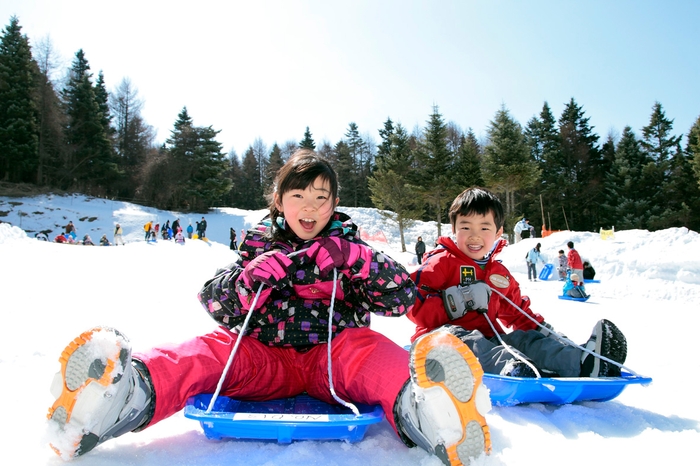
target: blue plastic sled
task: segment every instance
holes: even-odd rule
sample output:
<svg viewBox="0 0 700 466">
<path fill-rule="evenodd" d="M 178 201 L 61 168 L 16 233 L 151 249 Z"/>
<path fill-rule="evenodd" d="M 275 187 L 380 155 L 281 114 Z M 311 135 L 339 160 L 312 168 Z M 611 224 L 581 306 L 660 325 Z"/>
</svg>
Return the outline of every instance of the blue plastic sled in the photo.
<svg viewBox="0 0 700 466">
<path fill-rule="evenodd" d="M 566 300 L 576 301 L 583 302 L 587 301 L 590 297 L 590 295 L 584 298 L 578 298 L 572 297 L 568 295 L 558 295 L 559 299 Z"/>
<path fill-rule="evenodd" d="M 600 283 L 600 280 L 596 279 L 584 279 L 584 283 Z"/>
<path fill-rule="evenodd" d="M 539 274 L 539 279 L 545 281 L 549 279 L 552 274 L 554 270 L 554 268 L 553 264 L 546 264 Z"/>
<path fill-rule="evenodd" d="M 380 422 L 385 416 L 381 407 L 355 404 L 361 414 L 358 418 L 350 410 L 340 405 L 331 405 L 306 395 L 268 401 L 254 402 L 242 401 L 223 396 L 217 397 L 211 412 L 206 412 L 211 400 L 212 394 L 203 394 L 189 398 L 184 411 L 185 417 L 199 421 L 207 438 L 219 440 L 224 438 L 270 440 L 275 440 L 279 443 L 290 443 L 294 440 L 344 440 L 352 443 L 362 440 L 369 425 Z"/>
<path fill-rule="evenodd" d="M 648 377 L 636 376 L 623 371 L 621 377 L 600 378 L 524 378 L 503 376 L 491 374 L 484 374 L 483 382 L 489 388 L 492 404 L 498 406 L 511 406 L 523 403 L 565 404 L 584 401 L 608 401 L 618 396 L 628 385 L 634 384 L 649 385 L 653 380 Z"/>
</svg>

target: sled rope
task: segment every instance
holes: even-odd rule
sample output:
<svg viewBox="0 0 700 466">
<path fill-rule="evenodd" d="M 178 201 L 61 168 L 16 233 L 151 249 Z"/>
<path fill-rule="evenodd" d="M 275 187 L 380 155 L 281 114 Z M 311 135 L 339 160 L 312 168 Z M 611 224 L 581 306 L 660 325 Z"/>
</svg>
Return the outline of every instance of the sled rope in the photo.
<svg viewBox="0 0 700 466">
<path fill-rule="evenodd" d="M 225 379 L 238 349 L 240 342 L 244 335 L 256 305 L 264 285 L 262 282 L 257 291 L 249 311 L 244 322 L 219 380 L 215 391 L 206 410 L 206 414 L 210 414 L 219 395 Z M 337 269 L 334 268 L 334 276 L 331 303 L 329 307 L 328 332 L 328 372 L 330 391 L 334 399 L 340 404 L 351 410 L 357 417 L 361 416 L 359 410 L 354 404 L 342 400 L 336 393 L 333 385 L 332 376 L 331 348 L 332 334 L 332 319 L 334 307 L 337 285 Z M 306 251 L 305 249 L 288 254 L 288 258 Z"/>
<path fill-rule="evenodd" d="M 626 370 L 635 376 L 640 376 L 635 371 L 624 365 L 605 357 L 577 344 L 569 339 L 556 332 L 550 332 L 559 340 L 566 344 L 577 348 L 600 359 Z M 529 315 L 515 303 L 498 290 L 490 286 L 489 287 L 491 290 L 500 296 L 540 328 L 546 328 L 531 316 Z M 493 326 L 489 320 L 489 324 Z M 503 345 L 507 348 L 509 346 Z"/>
<path fill-rule="evenodd" d="M 264 285 L 262 282 L 257 291 L 256 295 L 244 322 L 241 330 L 236 339 L 236 341 L 227 361 L 226 365 L 218 382 L 215 392 L 212 397 L 205 414 L 210 414 L 219 395 L 225 379 L 244 334 L 247 328 L 250 319 L 254 312 L 252 310 L 256 308 L 257 302 Z"/>
<path fill-rule="evenodd" d="M 328 341 L 327 345 L 328 371 L 328 375 L 330 391 L 334 399 L 340 404 L 351 410 L 357 418 L 361 415 L 357 407 L 352 403 L 344 401 L 336 394 L 333 383 L 332 374 L 332 367 L 331 350 L 333 313 L 338 280 L 337 279 L 338 273 L 336 268 L 334 268 L 333 284 L 331 300 L 331 303 L 329 307 L 328 326 Z"/>
<path fill-rule="evenodd" d="M 502 346 L 513 356 L 517 359 L 524 363 L 533 370 L 536 375 L 536 378 L 541 378 L 541 374 L 538 370 L 533 364 L 520 354 L 512 350 L 510 346 L 503 341 L 500 335 L 486 313 L 483 314 L 491 328 L 493 332 L 496 336 Z"/>
</svg>

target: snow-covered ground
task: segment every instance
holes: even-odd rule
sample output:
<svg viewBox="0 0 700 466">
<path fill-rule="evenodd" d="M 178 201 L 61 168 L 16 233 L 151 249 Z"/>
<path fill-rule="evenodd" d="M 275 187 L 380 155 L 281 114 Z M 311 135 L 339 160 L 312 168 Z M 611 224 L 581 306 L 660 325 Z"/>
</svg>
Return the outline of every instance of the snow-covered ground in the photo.
<svg viewBox="0 0 700 466">
<path fill-rule="evenodd" d="M 598 318 L 609 318 L 627 335 L 629 350 L 626 366 L 655 380 L 649 387 L 630 386 L 613 402 L 552 406 L 537 404 L 495 408 L 486 416 L 492 432 L 493 454 L 474 461 L 479 465 L 689 464 L 696 457 L 700 440 L 700 405 L 696 381 L 700 381 L 700 361 L 693 339 L 700 325 L 700 234 L 680 228 L 653 232 L 638 230 L 616 232 L 613 240 L 602 240 L 598 234 L 586 232 L 561 232 L 544 239 L 529 239 L 506 248 L 500 256 L 533 301 L 532 308 L 575 341 L 584 342 Z M 187 215 L 76 195 L 27 198 L 0 197 L 0 222 L 0 242 L 0 398 L 7 404 L 0 428 L 0 445 L 7 456 L 19 464 L 56 465 L 63 463 L 46 445 L 45 416 L 52 399 L 48 391 L 62 348 L 80 332 L 96 325 L 110 325 L 124 332 L 137 350 L 168 342 L 177 342 L 216 327 L 200 306 L 195 295 L 216 269 L 235 259 L 235 253 L 228 248 L 229 228 L 247 229 L 262 217 L 264 212 L 221 208 L 206 214 L 210 243 L 189 240 L 183 247 L 163 240 L 151 245 L 143 241 L 143 225 L 148 219 L 163 223 L 179 216 L 183 225 L 200 220 L 202 215 Z M 212 441 L 205 438 L 198 423 L 178 414 L 143 432 L 125 435 L 74 461 L 82 465 L 363 465 L 438 465 L 442 463 L 421 450 L 405 448 L 385 421 L 370 427 L 363 441 L 352 444 L 341 442 L 296 442 L 289 445 L 254 441 Z M 528 282 L 524 254 L 538 242 L 550 263 L 571 239 L 583 257 L 593 264 L 602 283 L 586 286 L 592 297 L 586 304 L 559 300 L 561 281 Z M 371 235 L 381 230 L 388 241 L 372 244 L 411 269 L 415 267 L 414 244 L 419 234 L 431 246 L 436 236 L 436 224 L 419 222 L 406 235 L 408 252 L 401 252 L 398 231 L 373 209 L 341 208 Z M 87 233 L 96 242 L 105 232 L 111 241 L 114 223 L 121 223 L 128 244 L 124 247 L 95 247 L 47 243 L 33 239 L 35 232 L 52 229 L 51 240 L 72 219 L 80 237 Z M 413 326 L 406 318 L 373 318 L 373 327 L 403 346 L 408 342 Z M 450 234 L 449 225 L 443 225 L 443 234 Z"/>
</svg>

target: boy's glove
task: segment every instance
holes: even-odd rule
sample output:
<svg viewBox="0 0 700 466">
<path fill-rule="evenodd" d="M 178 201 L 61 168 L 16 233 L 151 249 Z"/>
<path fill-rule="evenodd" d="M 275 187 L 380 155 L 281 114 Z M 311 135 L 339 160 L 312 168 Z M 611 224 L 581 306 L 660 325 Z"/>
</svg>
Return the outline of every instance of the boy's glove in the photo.
<svg viewBox="0 0 700 466">
<path fill-rule="evenodd" d="M 284 253 L 275 250 L 266 252 L 256 257 L 248 263 L 243 272 L 243 280 L 246 286 L 251 289 L 256 289 L 255 283 L 262 283 L 270 287 L 277 288 L 281 288 L 285 286 L 291 286 L 291 281 L 289 276 L 295 272 L 296 268 L 291 260 Z"/>
<path fill-rule="evenodd" d="M 488 311 L 488 307 L 491 291 L 490 287 L 484 282 L 477 282 L 470 285 L 460 286 L 453 286 L 448 288 L 442 292 L 443 304 L 448 315 L 452 320 L 457 319 L 465 315 L 468 311 L 473 310 L 484 313 Z"/>
<path fill-rule="evenodd" d="M 314 260 L 319 268 L 319 273 L 322 278 L 327 276 L 334 268 L 343 269 L 350 269 L 363 255 L 363 246 L 338 237 L 325 237 L 317 240 L 306 250 L 306 255 L 312 260 Z"/>
</svg>

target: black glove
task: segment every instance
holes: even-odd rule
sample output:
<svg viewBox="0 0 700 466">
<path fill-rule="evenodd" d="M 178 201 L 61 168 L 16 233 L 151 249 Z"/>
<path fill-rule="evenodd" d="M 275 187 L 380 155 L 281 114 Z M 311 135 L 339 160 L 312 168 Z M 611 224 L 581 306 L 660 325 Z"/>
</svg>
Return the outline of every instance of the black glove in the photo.
<svg viewBox="0 0 700 466">
<path fill-rule="evenodd" d="M 488 306 L 491 293 L 490 287 L 484 282 L 477 282 L 473 284 L 462 286 L 455 286 L 448 288 L 442 292 L 443 304 L 448 315 L 452 320 L 457 319 L 465 315 L 468 311 L 473 310 L 484 313 L 488 311 Z"/>
</svg>

